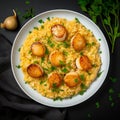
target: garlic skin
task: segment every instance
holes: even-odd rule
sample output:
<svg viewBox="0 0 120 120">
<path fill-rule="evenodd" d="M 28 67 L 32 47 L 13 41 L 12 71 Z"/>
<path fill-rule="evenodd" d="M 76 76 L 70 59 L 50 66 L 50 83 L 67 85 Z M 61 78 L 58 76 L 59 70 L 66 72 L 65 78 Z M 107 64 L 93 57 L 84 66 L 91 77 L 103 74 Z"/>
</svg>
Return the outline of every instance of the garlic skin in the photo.
<svg viewBox="0 0 120 120">
<path fill-rule="evenodd" d="M 0 23 L 0 28 L 4 28 L 8 30 L 15 30 L 18 26 L 17 16 L 15 10 L 13 8 L 13 11 L 14 15 L 12 16 L 10 16 L 5 19 L 3 23 Z"/>
</svg>

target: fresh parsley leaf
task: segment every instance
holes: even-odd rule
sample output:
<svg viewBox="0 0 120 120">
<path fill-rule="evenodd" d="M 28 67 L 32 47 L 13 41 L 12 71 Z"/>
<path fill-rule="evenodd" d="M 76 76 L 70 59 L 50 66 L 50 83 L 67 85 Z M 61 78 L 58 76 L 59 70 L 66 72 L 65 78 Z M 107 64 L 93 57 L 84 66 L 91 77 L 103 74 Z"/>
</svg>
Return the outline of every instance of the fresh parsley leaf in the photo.
<svg viewBox="0 0 120 120">
<path fill-rule="evenodd" d="M 38 22 L 41 24 L 44 23 L 44 22 L 41 18 Z"/>
<path fill-rule="evenodd" d="M 20 65 L 16 65 L 16 68 L 20 69 L 22 67 Z"/>
<path fill-rule="evenodd" d="M 120 16 L 119 17 L 120 9 L 120 1 L 118 0 L 112 1 L 114 0 L 92 0 L 94 1 L 88 0 L 78 0 L 78 3 L 82 11 L 87 13 L 93 21 L 97 24 L 99 24 L 99 22 L 101 22 L 104 29 L 112 46 L 111 52 L 113 53 L 114 51 L 116 39 L 120 37 L 120 30 L 119 32 L 120 26 L 119 18 Z M 114 18 L 114 19 L 111 18 L 115 17 Z"/>
<path fill-rule="evenodd" d="M 85 79 L 85 78 L 84 74 L 82 74 L 81 73 L 80 78 L 83 82 Z"/>
<path fill-rule="evenodd" d="M 61 71 L 64 73 L 67 73 L 68 71 L 68 69 L 67 68 L 63 68 Z"/>
<path fill-rule="evenodd" d="M 79 23 L 80 23 L 79 19 L 77 18 L 75 18 L 76 22 Z"/>
<path fill-rule="evenodd" d="M 100 77 L 103 72 L 104 71 L 100 71 L 99 73 L 98 71 L 97 77 Z"/>
<path fill-rule="evenodd" d="M 55 101 L 60 100 L 60 101 L 64 100 L 60 97 L 57 97 L 53 99 Z"/>
<path fill-rule="evenodd" d="M 50 17 L 47 17 L 47 20 L 50 21 Z"/>
<path fill-rule="evenodd" d="M 100 107 L 100 103 L 98 102 L 95 103 L 97 109 L 98 108 Z"/>
<path fill-rule="evenodd" d="M 26 19 L 31 18 L 35 16 L 34 9 L 35 8 L 31 8 L 27 9 L 22 17 L 22 18 L 26 20 Z"/>
<path fill-rule="evenodd" d="M 116 81 L 117 83 L 117 79 L 113 77 L 110 77 L 111 82 L 115 83 Z"/>
</svg>

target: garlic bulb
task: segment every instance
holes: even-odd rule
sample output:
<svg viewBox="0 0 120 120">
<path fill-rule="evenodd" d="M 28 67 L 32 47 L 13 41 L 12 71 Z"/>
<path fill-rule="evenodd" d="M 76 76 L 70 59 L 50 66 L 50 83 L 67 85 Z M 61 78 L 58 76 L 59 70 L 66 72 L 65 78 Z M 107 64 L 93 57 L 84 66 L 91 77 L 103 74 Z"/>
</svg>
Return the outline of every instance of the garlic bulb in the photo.
<svg viewBox="0 0 120 120">
<path fill-rule="evenodd" d="M 0 28 L 4 28 L 8 30 L 15 30 L 18 26 L 17 16 L 15 10 L 13 8 L 13 11 L 14 15 L 12 16 L 10 16 L 5 19 L 3 23 L 0 23 Z"/>
</svg>

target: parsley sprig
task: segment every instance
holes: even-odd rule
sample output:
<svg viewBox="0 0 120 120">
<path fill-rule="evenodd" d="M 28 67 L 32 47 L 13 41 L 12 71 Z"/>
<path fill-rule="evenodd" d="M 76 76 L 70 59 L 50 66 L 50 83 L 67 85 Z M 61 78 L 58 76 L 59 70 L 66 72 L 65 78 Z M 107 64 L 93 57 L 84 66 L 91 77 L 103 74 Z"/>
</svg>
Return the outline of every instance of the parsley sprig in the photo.
<svg viewBox="0 0 120 120">
<path fill-rule="evenodd" d="M 35 16 L 34 9 L 35 8 L 30 7 L 32 8 L 29 8 L 27 9 L 22 17 L 22 18 L 26 20 L 26 19 L 33 18 Z"/>
<path fill-rule="evenodd" d="M 78 0 L 78 5 L 79 3 L 81 10 L 87 13 L 88 13 L 92 20 L 96 23 L 98 23 L 98 20 L 101 21 L 101 22 L 111 44 L 112 48 L 111 52 L 113 53 L 114 51 L 115 46 L 115 42 L 120 36 L 120 29 L 119 31 L 120 27 L 119 18 L 120 12 L 119 14 L 120 10 L 120 2 L 117 0 L 92 0 L 94 1 L 88 0 Z"/>
</svg>

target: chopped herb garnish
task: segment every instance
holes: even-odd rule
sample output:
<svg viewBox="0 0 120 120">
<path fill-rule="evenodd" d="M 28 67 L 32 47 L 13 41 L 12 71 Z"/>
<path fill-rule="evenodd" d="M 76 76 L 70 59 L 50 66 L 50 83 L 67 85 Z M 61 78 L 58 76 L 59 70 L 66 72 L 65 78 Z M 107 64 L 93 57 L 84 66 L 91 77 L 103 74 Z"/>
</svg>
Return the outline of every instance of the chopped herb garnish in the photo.
<svg viewBox="0 0 120 120">
<path fill-rule="evenodd" d="M 62 22 L 61 25 L 64 26 L 64 22 Z"/>
<path fill-rule="evenodd" d="M 67 51 L 63 51 L 63 54 L 67 56 L 69 53 Z"/>
<path fill-rule="evenodd" d="M 64 62 L 60 60 L 60 62 L 59 60 L 60 65 L 64 66 L 66 64 Z"/>
<path fill-rule="evenodd" d="M 68 69 L 67 68 L 63 68 L 61 71 L 64 73 L 67 73 L 68 71 Z"/>
<path fill-rule="evenodd" d="M 25 84 L 28 84 L 30 82 L 26 81 L 25 80 Z"/>
<path fill-rule="evenodd" d="M 30 1 L 26 0 L 25 3 L 26 5 L 30 4 Z"/>
<path fill-rule="evenodd" d="M 83 95 L 86 90 L 82 90 L 78 93 L 81 95 Z"/>
<path fill-rule="evenodd" d="M 115 103 L 113 101 L 111 104 L 111 107 L 114 107 Z"/>
<path fill-rule="evenodd" d="M 29 49 L 28 54 L 31 54 L 33 52 L 30 50 Z"/>
<path fill-rule="evenodd" d="M 114 103 L 112 94 L 113 96 L 114 92 L 113 88 L 111 88 L 108 90 L 109 94 L 108 99 L 110 102 L 110 106 L 113 107 L 115 103 Z"/>
<path fill-rule="evenodd" d="M 100 77 L 103 72 L 104 71 L 100 71 L 99 73 L 98 71 L 97 77 Z"/>
<path fill-rule="evenodd" d="M 20 65 L 16 65 L 16 68 L 20 69 L 22 67 Z"/>
<path fill-rule="evenodd" d="M 91 72 L 87 71 L 88 75 L 91 75 Z"/>
<path fill-rule="evenodd" d="M 46 75 L 48 75 L 50 72 L 51 74 L 51 72 L 50 68 L 48 68 L 42 67 Z"/>
<path fill-rule="evenodd" d="M 82 51 L 81 50 L 80 54 L 82 57 L 84 55 Z"/>
<path fill-rule="evenodd" d="M 89 112 L 87 115 L 88 118 L 91 118 L 91 114 Z"/>
<path fill-rule="evenodd" d="M 79 23 L 80 23 L 79 19 L 77 18 L 75 18 L 76 22 Z"/>
<path fill-rule="evenodd" d="M 98 102 L 95 103 L 97 109 L 98 108 L 100 107 L 100 103 Z"/>
<path fill-rule="evenodd" d="M 39 38 L 35 38 L 35 41 L 39 41 Z"/>
<path fill-rule="evenodd" d="M 109 95 L 109 101 L 113 101 L 113 99 L 111 95 Z"/>
<path fill-rule="evenodd" d="M 21 15 L 21 12 L 19 11 L 17 10 L 19 9 L 16 9 L 17 15 Z"/>
<path fill-rule="evenodd" d="M 78 81 L 77 77 L 75 80 L 74 78 L 74 82 L 77 83 Z"/>
<path fill-rule="evenodd" d="M 92 45 L 90 43 L 86 43 L 86 46 L 89 47 Z"/>
<path fill-rule="evenodd" d="M 67 65 L 67 66 L 70 70 L 72 68 L 71 63 L 72 65 L 72 61 L 70 60 Z"/>
<path fill-rule="evenodd" d="M 87 90 L 87 86 L 83 83 L 82 82 L 80 86 L 82 90 L 78 93 L 81 95 L 83 95 L 86 90 Z"/>
<path fill-rule="evenodd" d="M 118 93 L 118 98 L 120 98 L 120 93 Z"/>
<path fill-rule="evenodd" d="M 87 48 L 88 47 L 91 47 L 95 45 L 97 43 L 93 42 L 91 43 L 86 43 Z"/>
<path fill-rule="evenodd" d="M 45 54 L 48 55 L 49 55 L 49 51 L 47 47 L 46 48 Z"/>
<path fill-rule="evenodd" d="M 92 64 L 92 67 L 97 67 L 97 65 L 96 64 Z"/>
<path fill-rule="evenodd" d="M 103 53 L 101 52 L 103 51 L 99 51 L 99 54 Z"/>
<path fill-rule="evenodd" d="M 22 17 L 25 19 L 31 18 L 35 16 L 34 13 L 34 9 L 33 8 L 29 8 L 29 10 L 28 8 Z"/>
<path fill-rule="evenodd" d="M 41 18 L 38 22 L 41 24 L 44 23 L 44 22 Z"/>
<path fill-rule="evenodd" d="M 52 86 L 53 88 L 57 88 L 57 87 L 56 83 L 53 83 Z"/>
<path fill-rule="evenodd" d="M 80 86 L 81 88 L 82 89 L 87 89 L 86 85 L 83 83 L 82 82 Z"/>
<path fill-rule="evenodd" d="M 113 88 L 110 88 L 109 90 L 109 94 L 113 94 L 114 92 Z"/>
<path fill-rule="evenodd" d="M 57 97 L 53 99 L 54 101 L 58 100 L 62 101 L 63 99 L 61 97 Z"/>
<path fill-rule="evenodd" d="M 47 84 L 44 84 L 44 86 L 47 86 Z"/>
<path fill-rule="evenodd" d="M 45 80 L 41 80 L 40 82 L 41 86 L 44 82 L 45 84 Z"/>
<path fill-rule="evenodd" d="M 49 69 L 48 68 L 44 68 L 43 66 L 43 70 L 49 72 Z"/>
<path fill-rule="evenodd" d="M 64 46 L 66 48 L 67 48 L 71 45 L 67 42 L 65 41 L 57 45 L 57 47 Z"/>
<path fill-rule="evenodd" d="M 47 17 L 47 20 L 50 21 L 50 17 Z"/>
<path fill-rule="evenodd" d="M 85 79 L 85 78 L 84 74 L 82 74 L 81 73 L 80 78 L 83 82 Z"/>
<path fill-rule="evenodd" d="M 101 38 L 97 39 L 100 41 L 101 41 Z"/>
<path fill-rule="evenodd" d="M 51 66 L 50 70 L 51 68 L 51 72 L 52 71 L 56 70 L 56 67 L 55 66 Z"/>
<path fill-rule="evenodd" d="M 56 92 L 59 93 L 61 91 L 65 91 L 57 87 L 56 83 L 53 83 L 52 86 L 52 90 L 51 88 L 52 92 Z"/>
<path fill-rule="evenodd" d="M 20 49 L 19 47 L 18 52 L 20 52 L 21 48 Z"/>
<path fill-rule="evenodd" d="M 94 42 L 92 42 L 91 45 L 93 46 L 97 43 Z"/>
<path fill-rule="evenodd" d="M 115 83 L 116 81 L 117 83 L 117 79 L 113 77 L 110 77 L 111 82 Z"/>
<path fill-rule="evenodd" d="M 41 64 L 44 62 L 45 58 L 43 56 L 41 59 Z"/>
<path fill-rule="evenodd" d="M 34 29 L 38 30 L 39 28 L 38 27 L 34 27 Z"/>
<path fill-rule="evenodd" d="M 41 28 L 44 29 L 44 25 L 41 25 Z"/>
<path fill-rule="evenodd" d="M 33 32 L 31 31 L 29 31 L 29 34 Z"/>
<path fill-rule="evenodd" d="M 37 61 L 32 62 L 35 64 L 39 64 L 39 62 Z"/>
<path fill-rule="evenodd" d="M 50 40 L 50 38 L 49 36 L 47 42 L 50 47 L 52 48 L 56 45 Z"/>
<path fill-rule="evenodd" d="M 65 41 L 64 40 L 63 45 L 66 49 L 67 48 L 71 45 Z"/>
</svg>

